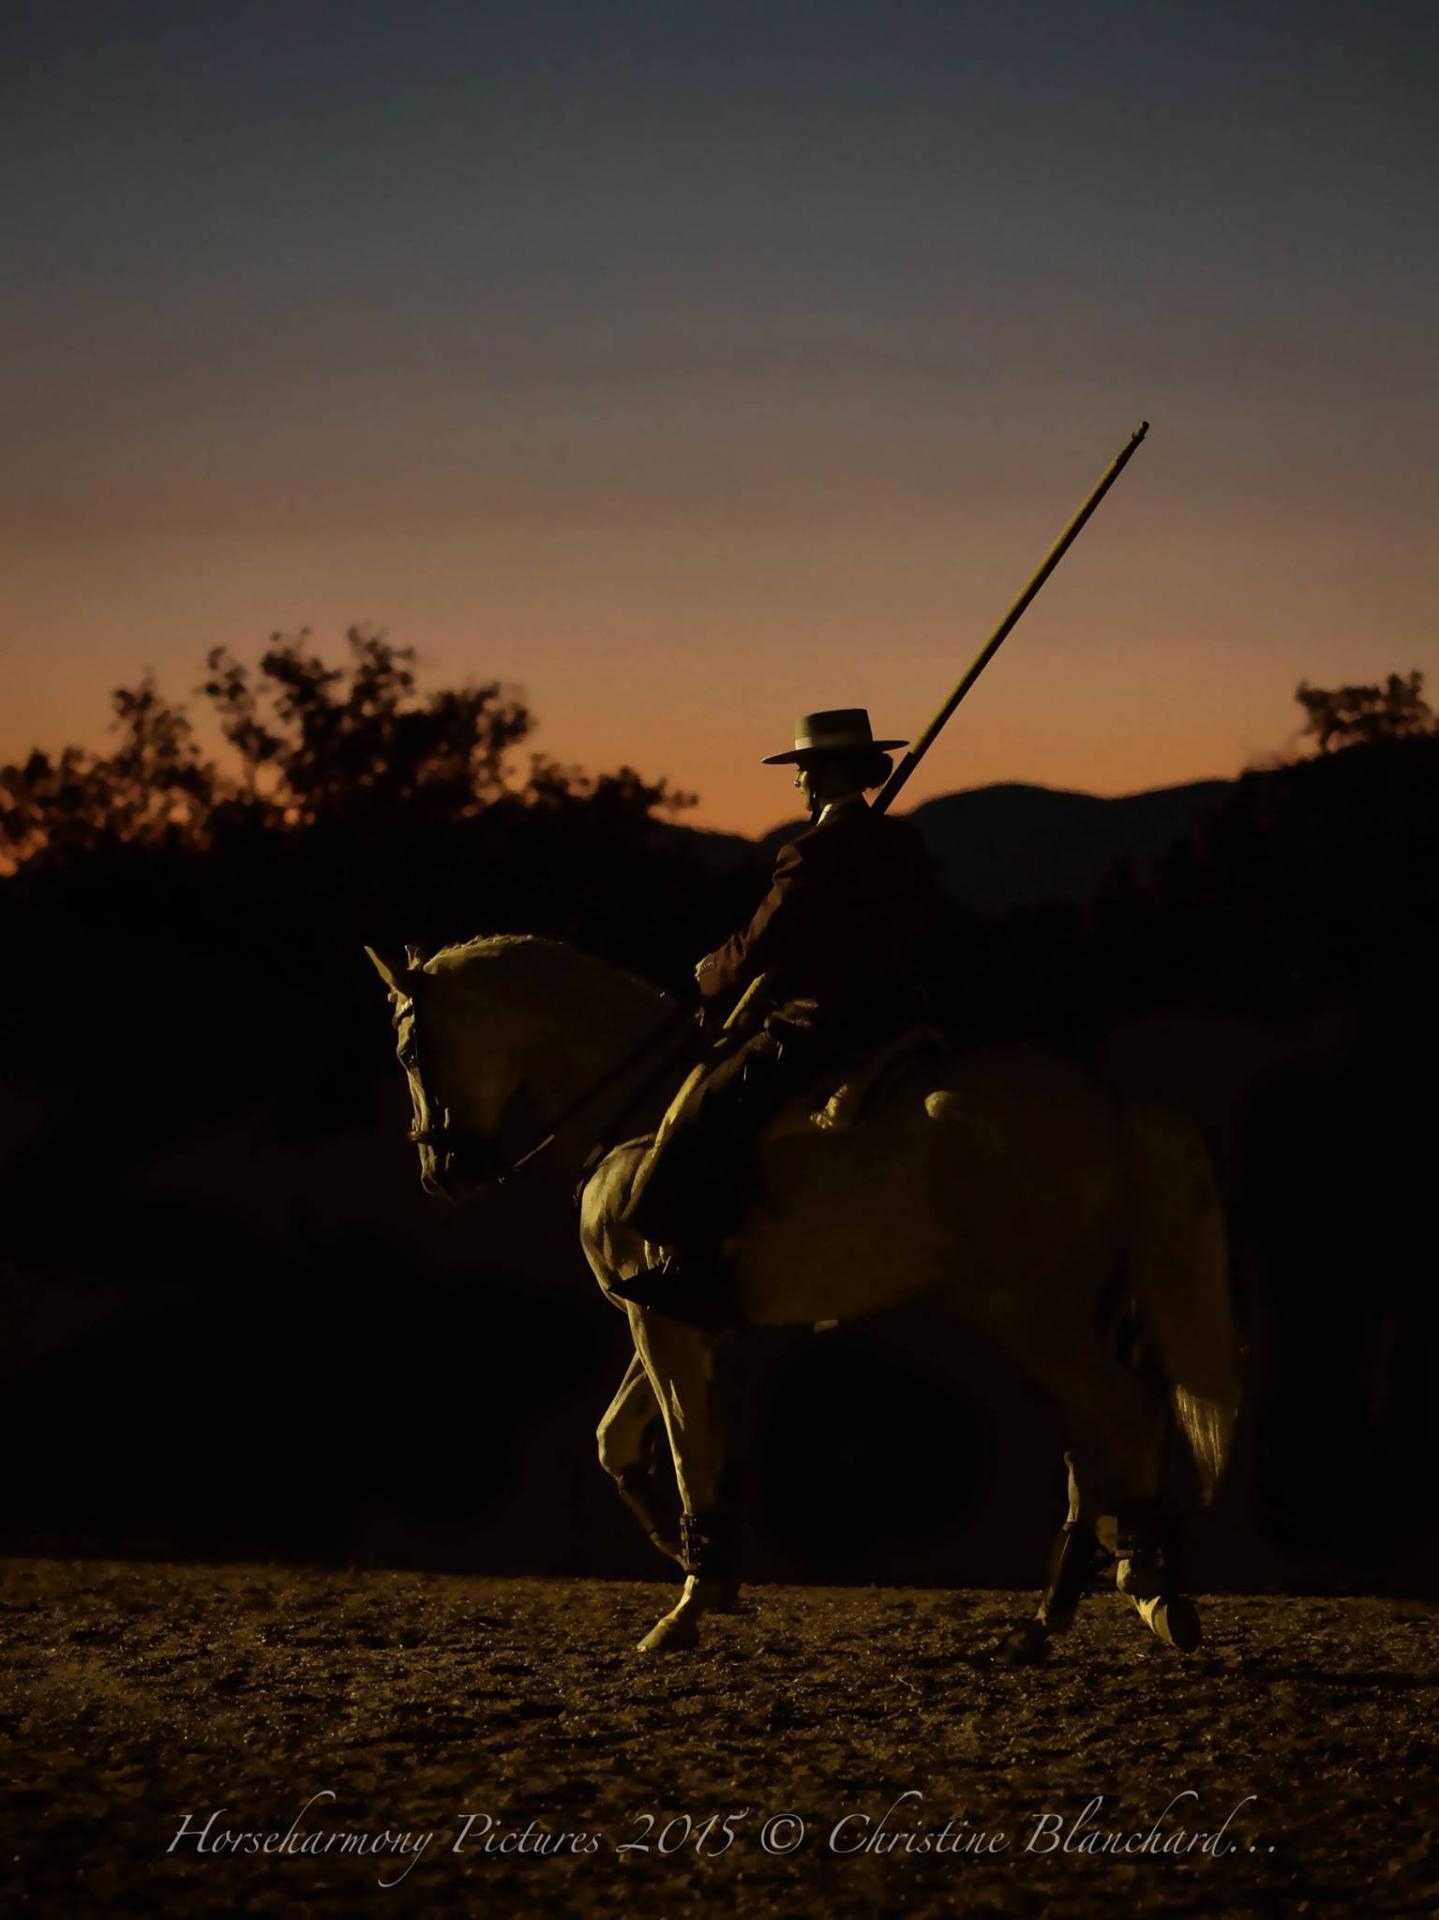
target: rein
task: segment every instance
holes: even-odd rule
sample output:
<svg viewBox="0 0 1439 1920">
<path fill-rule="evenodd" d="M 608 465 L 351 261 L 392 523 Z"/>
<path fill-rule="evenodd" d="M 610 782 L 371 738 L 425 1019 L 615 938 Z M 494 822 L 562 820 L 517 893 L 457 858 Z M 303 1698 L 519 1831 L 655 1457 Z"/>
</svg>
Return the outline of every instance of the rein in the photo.
<svg viewBox="0 0 1439 1920">
<path fill-rule="evenodd" d="M 476 1163 L 480 1177 L 501 1182 L 524 1168 L 553 1145 L 564 1127 L 591 1103 L 637 1066 L 661 1043 L 670 1044 L 689 1026 L 689 1013 L 670 1017 L 612 1065 L 546 1124 L 546 1132 L 511 1163 L 492 1137 L 476 1129 L 453 1125 L 448 1108 L 443 1109 L 440 1126 L 411 1127 L 405 1136 L 411 1144 L 430 1146 L 441 1152 L 466 1154 Z M 660 1060 L 636 1088 L 615 1119 L 623 1119 L 651 1089 L 670 1065 L 667 1057 Z M 411 1039 L 417 1080 L 425 1092 L 424 1071 L 419 1048 L 418 1007 L 411 997 Z M 425 1091 L 426 1109 L 431 1104 Z"/>
</svg>

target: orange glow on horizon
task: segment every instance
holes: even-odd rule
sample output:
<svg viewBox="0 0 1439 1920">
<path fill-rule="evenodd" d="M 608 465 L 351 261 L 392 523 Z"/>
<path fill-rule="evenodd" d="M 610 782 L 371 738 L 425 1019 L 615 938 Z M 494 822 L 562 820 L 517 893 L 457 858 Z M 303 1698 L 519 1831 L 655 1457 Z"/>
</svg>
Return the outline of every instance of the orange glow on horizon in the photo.
<svg viewBox="0 0 1439 1920">
<path fill-rule="evenodd" d="M 525 690 L 542 754 L 596 771 L 626 763 L 702 796 L 695 823 L 757 833 L 793 814 L 791 789 L 760 762 L 806 709 L 865 704 L 884 733 L 913 736 L 935 712 L 1141 418 L 1152 432 L 936 747 L 901 802 L 1009 779 L 1109 794 L 1237 773 L 1292 743 L 1297 683 L 1356 683 L 1417 669 L 1439 684 L 1432 460 L 1436 438 L 1433 114 L 1417 13 L 1259 20 L 1253 9 L 1149 9 L 1116 41 L 1061 5 L 1014 9 L 576 8 L 364 8 L 336 35 L 303 7 L 163 9 L 138 33 L 112 8 L 79 33 L 60 9 L 24 9 L 4 127 L 17 177 L 1 372 L 8 428 L 0 510 L 9 668 L 0 709 L 0 757 L 104 741 L 108 690 L 152 668 L 169 699 L 189 700 L 211 646 L 254 660 L 272 631 L 308 627 L 332 659 L 349 623 L 372 622 L 420 653 L 427 687 L 498 678 Z"/>
</svg>

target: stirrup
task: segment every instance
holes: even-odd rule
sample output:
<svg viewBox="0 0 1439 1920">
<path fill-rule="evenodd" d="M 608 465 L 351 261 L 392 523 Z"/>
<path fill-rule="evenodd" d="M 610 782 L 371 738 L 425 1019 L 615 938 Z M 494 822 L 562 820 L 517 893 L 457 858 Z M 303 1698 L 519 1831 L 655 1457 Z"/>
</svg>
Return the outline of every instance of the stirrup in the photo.
<svg viewBox="0 0 1439 1920">
<path fill-rule="evenodd" d="M 660 1307 L 678 1269 L 675 1255 L 665 1251 L 657 1264 L 643 1270 L 629 1279 L 614 1279 L 608 1283 L 608 1291 L 620 1298 L 647 1307 Z"/>
<path fill-rule="evenodd" d="M 720 1251 L 683 1253 L 667 1250 L 658 1264 L 627 1280 L 610 1281 L 608 1290 L 619 1298 L 662 1313 L 686 1325 L 713 1332 L 739 1325 L 742 1319 L 733 1265 Z"/>
</svg>

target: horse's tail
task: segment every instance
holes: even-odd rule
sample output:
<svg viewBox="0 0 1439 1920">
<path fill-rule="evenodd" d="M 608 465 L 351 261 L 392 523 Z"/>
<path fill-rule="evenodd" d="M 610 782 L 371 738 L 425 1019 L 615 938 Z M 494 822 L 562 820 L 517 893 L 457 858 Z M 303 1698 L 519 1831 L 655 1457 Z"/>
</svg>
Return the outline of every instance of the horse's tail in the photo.
<svg viewBox="0 0 1439 1920">
<path fill-rule="evenodd" d="M 1198 1126 L 1179 1115 L 1145 1103 L 1125 1106 L 1123 1124 L 1131 1197 L 1128 1262 L 1137 1310 L 1156 1345 L 1177 1420 L 1193 1456 L 1205 1505 L 1212 1501 L 1230 1453 L 1240 1397 L 1240 1355 L 1230 1292 L 1225 1224 L 1213 1166 Z"/>
</svg>

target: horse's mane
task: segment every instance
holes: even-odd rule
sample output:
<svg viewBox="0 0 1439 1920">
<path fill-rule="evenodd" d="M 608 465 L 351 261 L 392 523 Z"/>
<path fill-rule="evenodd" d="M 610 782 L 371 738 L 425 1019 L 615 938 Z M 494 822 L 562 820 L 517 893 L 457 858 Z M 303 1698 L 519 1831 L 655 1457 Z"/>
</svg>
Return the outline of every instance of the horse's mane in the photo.
<svg viewBox="0 0 1439 1920">
<path fill-rule="evenodd" d="M 473 969 L 475 981 L 505 979 L 507 989 L 520 988 L 519 997 L 531 1002 L 566 1001 L 581 994 L 592 1004 L 638 1003 L 642 999 L 655 1002 L 661 991 L 651 982 L 558 939 L 529 934 L 474 935 L 470 940 L 440 948 L 421 964 L 425 972 L 453 974 Z"/>
<path fill-rule="evenodd" d="M 485 954 L 501 955 L 515 949 L 526 948 L 533 950 L 564 948 L 568 952 L 579 953 L 578 949 L 565 947 L 565 943 L 530 934 L 498 934 L 494 935 L 477 935 L 464 942 L 454 943 L 436 950 L 423 964 L 428 968 L 440 961 L 458 965 L 470 957 Z"/>
</svg>

